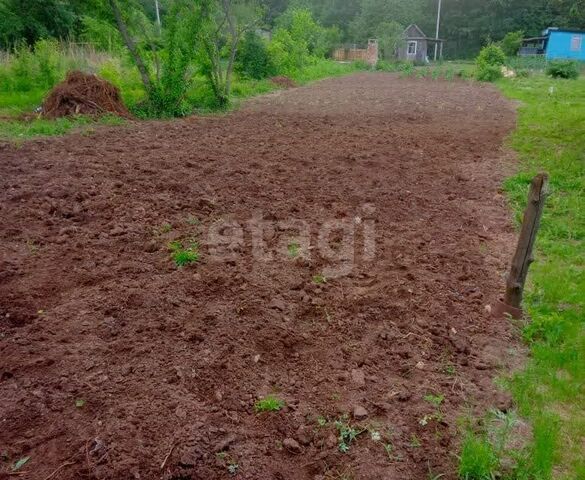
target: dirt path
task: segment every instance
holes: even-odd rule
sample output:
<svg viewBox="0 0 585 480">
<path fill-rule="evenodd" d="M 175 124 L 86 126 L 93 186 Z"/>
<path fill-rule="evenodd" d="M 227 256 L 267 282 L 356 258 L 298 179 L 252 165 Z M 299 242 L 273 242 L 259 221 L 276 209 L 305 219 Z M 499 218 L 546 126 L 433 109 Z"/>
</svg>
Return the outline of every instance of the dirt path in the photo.
<svg viewBox="0 0 585 480">
<path fill-rule="evenodd" d="M 497 192 L 503 176 L 501 143 L 514 124 L 513 108 L 490 86 L 407 79 L 385 74 L 359 74 L 253 100 L 230 116 L 142 124 L 0 148 L 0 450 L 10 458 L 0 464 L 5 472 L 16 459 L 30 455 L 21 478 L 44 479 L 60 466 L 56 479 L 217 479 L 233 477 L 244 479 L 427 479 L 429 472 L 454 477 L 457 421 L 467 403 L 485 405 L 500 401 L 491 380 L 514 341 L 506 323 L 492 321 L 486 308 L 498 295 L 513 233 L 503 197 Z M 198 265 L 177 270 L 166 247 L 172 240 L 199 240 L 202 258 Z M 256 399 L 271 393 L 287 402 L 279 413 L 254 413 Z M 335 420 L 362 432 L 343 454 L 339 448 Z M 310 232 L 310 247 L 296 237 L 291 220 Z M 329 278 L 323 285 L 313 280 L 320 274 Z"/>
</svg>

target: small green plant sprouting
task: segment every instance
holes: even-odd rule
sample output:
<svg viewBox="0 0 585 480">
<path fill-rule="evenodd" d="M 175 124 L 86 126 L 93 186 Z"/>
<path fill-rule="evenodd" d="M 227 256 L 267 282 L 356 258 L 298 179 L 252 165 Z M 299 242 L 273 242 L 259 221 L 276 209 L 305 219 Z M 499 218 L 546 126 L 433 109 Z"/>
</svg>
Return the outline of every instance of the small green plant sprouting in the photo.
<svg viewBox="0 0 585 480">
<path fill-rule="evenodd" d="M 85 406 L 86 402 L 85 400 L 81 399 L 77 399 L 75 402 L 76 409 L 77 408 L 83 408 Z"/>
<path fill-rule="evenodd" d="M 289 257 L 294 259 L 298 257 L 300 254 L 300 249 L 301 247 L 299 243 L 295 242 L 291 242 L 288 246 L 287 248 Z"/>
<path fill-rule="evenodd" d="M 323 427 L 325 427 L 328 423 L 328 419 L 323 416 L 318 416 L 317 419 L 317 425 L 322 428 Z"/>
<path fill-rule="evenodd" d="M 285 406 L 285 402 L 273 395 L 269 395 L 259 400 L 255 404 L 255 413 L 270 412 L 274 412 L 279 411 Z"/>
<path fill-rule="evenodd" d="M 448 375 L 451 376 L 455 376 L 456 374 L 456 367 L 450 363 L 443 368 L 443 372 Z"/>
<path fill-rule="evenodd" d="M 327 283 L 327 279 L 324 275 L 320 274 L 318 274 L 314 276 L 313 275 L 312 282 L 318 285 L 322 285 Z"/>
<path fill-rule="evenodd" d="M 413 433 L 410 439 L 410 447 L 413 448 L 420 448 L 422 444 L 419 438 L 414 434 Z"/>
<path fill-rule="evenodd" d="M 429 394 L 424 397 L 424 400 L 432 404 L 437 408 L 439 408 L 442 404 L 445 398 L 444 395 L 437 395 Z"/>
<path fill-rule="evenodd" d="M 368 429 L 359 430 L 353 427 L 349 424 L 347 415 L 344 415 L 343 417 L 335 422 L 335 426 L 338 432 L 338 447 L 340 452 L 345 453 L 349 452 L 351 443 L 357 439 L 357 437 Z"/>
<path fill-rule="evenodd" d="M 169 244 L 169 249 L 171 252 L 171 257 L 177 267 L 181 268 L 190 265 L 190 264 L 198 262 L 200 258 L 199 248 L 199 244 L 196 242 L 190 242 L 186 248 L 182 241 L 174 241 Z"/>
<path fill-rule="evenodd" d="M 429 424 L 433 420 L 439 422 L 443 420 L 443 414 L 441 410 L 441 406 L 443 403 L 445 398 L 444 395 L 437 395 L 429 394 L 424 397 L 424 400 L 430 403 L 435 406 L 435 411 L 431 414 L 426 415 L 419 421 L 420 425 L 425 426 Z"/>
</svg>

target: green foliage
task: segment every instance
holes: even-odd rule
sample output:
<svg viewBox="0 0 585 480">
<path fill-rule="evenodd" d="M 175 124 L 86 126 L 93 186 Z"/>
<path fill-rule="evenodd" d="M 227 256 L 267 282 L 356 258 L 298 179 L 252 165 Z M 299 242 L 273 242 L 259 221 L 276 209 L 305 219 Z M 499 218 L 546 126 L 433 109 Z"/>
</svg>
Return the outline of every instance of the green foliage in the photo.
<svg viewBox="0 0 585 480">
<path fill-rule="evenodd" d="M 394 59 L 396 49 L 402 40 L 402 36 L 404 31 L 404 26 L 395 21 L 386 21 L 379 23 L 375 30 L 375 38 L 377 38 L 379 42 L 379 46 L 381 54 L 381 58 L 388 60 Z"/>
<path fill-rule="evenodd" d="M 253 31 L 248 31 L 245 36 L 238 51 L 236 66 L 236 70 L 239 74 L 251 79 L 260 80 L 271 76 L 276 72 L 268 54 L 266 43 L 262 38 Z"/>
<path fill-rule="evenodd" d="M 285 406 L 285 402 L 277 397 L 273 395 L 269 395 L 264 398 L 259 400 L 255 404 L 255 413 L 270 412 L 274 412 L 279 411 Z"/>
<path fill-rule="evenodd" d="M 476 74 L 477 81 L 492 82 L 503 77 L 502 68 L 506 61 L 506 55 L 500 46 L 492 43 L 484 47 L 481 51 L 476 60 L 477 69 Z"/>
<path fill-rule="evenodd" d="M 199 245 L 197 242 L 190 242 L 187 247 L 180 241 L 174 241 L 169 244 L 169 249 L 171 252 L 171 257 L 177 267 L 181 268 L 197 262 L 200 260 Z"/>
<path fill-rule="evenodd" d="M 485 64 L 479 64 L 477 68 L 476 75 L 476 79 L 483 82 L 493 82 L 503 77 L 502 68 L 501 66 Z"/>
<path fill-rule="evenodd" d="M 468 433 L 464 438 L 462 445 L 458 471 L 459 477 L 463 480 L 494 480 L 496 470 L 499 465 L 499 460 L 487 436 Z"/>
<path fill-rule="evenodd" d="M 76 33 L 78 17 L 75 2 L 67 2 L 60 0 L 0 0 L 0 44 L 0 48 L 8 48 L 15 44 L 23 42 L 31 46 L 43 38 L 52 38 L 63 39 Z"/>
<path fill-rule="evenodd" d="M 117 53 L 121 52 L 123 48 L 119 33 L 112 23 L 108 21 L 88 15 L 84 15 L 81 19 L 82 29 L 81 38 L 86 42 L 90 43 L 96 48 L 100 50 Z"/>
<path fill-rule="evenodd" d="M 504 52 L 501 47 L 492 43 L 482 48 L 476 60 L 476 64 L 479 66 L 483 65 L 496 66 L 503 66 L 506 61 L 506 56 Z"/>
<path fill-rule="evenodd" d="M 499 45 L 506 56 L 511 57 L 517 55 L 522 43 L 524 36 L 524 31 L 516 31 L 514 32 L 508 32 L 504 37 L 499 43 Z"/>
<path fill-rule="evenodd" d="M 579 67 L 577 62 L 566 60 L 554 60 L 549 63 L 546 70 L 546 74 L 554 78 L 571 79 L 577 79 L 579 76 Z"/>
<path fill-rule="evenodd" d="M 290 76 L 294 75 L 298 71 L 302 69 L 311 62 L 311 58 L 309 52 L 307 43 L 302 40 L 295 41 L 289 31 L 279 27 L 274 33 L 271 41 L 268 46 L 268 51 L 271 62 L 274 66 L 277 73 Z"/>
<path fill-rule="evenodd" d="M 348 453 L 351 445 L 366 429 L 359 430 L 351 425 L 350 425 L 347 414 L 343 416 L 343 417 L 335 422 L 335 427 L 338 432 L 338 447 L 340 452 L 344 453 Z"/>
<path fill-rule="evenodd" d="M 320 274 L 316 274 L 318 275 L 313 276 L 312 281 L 317 285 L 322 285 L 327 283 L 327 279 L 324 275 Z"/>
</svg>

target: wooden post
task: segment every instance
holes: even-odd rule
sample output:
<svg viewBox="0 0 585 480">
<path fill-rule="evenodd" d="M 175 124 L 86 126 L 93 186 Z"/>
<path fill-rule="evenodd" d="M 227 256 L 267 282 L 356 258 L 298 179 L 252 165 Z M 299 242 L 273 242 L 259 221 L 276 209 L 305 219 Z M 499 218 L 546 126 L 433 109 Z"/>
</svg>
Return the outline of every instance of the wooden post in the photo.
<svg viewBox="0 0 585 480">
<path fill-rule="evenodd" d="M 507 280 L 505 300 L 506 305 L 520 310 L 523 297 L 524 288 L 529 268 L 534 259 L 532 254 L 544 208 L 545 202 L 549 192 L 548 187 L 548 175 L 543 173 L 536 176 L 532 182 L 528 198 L 528 204 L 524 214 L 523 223 L 515 255 L 513 259 L 510 273 Z"/>
</svg>

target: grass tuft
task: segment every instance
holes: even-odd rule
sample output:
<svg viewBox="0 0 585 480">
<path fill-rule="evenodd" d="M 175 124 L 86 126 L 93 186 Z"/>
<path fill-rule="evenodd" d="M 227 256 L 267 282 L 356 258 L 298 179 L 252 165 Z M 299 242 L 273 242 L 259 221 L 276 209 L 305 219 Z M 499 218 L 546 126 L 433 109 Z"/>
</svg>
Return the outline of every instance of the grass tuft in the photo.
<svg viewBox="0 0 585 480">
<path fill-rule="evenodd" d="M 255 404 L 255 413 L 270 412 L 274 412 L 279 411 L 285 406 L 285 402 L 273 395 L 269 395 L 264 398 L 259 400 Z"/>
</svg>

